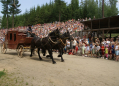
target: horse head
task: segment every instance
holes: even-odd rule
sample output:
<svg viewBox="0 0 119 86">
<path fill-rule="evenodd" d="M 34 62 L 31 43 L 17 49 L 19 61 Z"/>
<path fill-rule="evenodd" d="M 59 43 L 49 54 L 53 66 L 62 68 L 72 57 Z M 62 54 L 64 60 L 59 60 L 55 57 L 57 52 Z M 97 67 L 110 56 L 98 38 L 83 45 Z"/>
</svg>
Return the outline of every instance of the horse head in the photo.
<svg viewBox="0 0 119 86">
<path fill-rule="evenodd" d="M 60 31 L 58 29 L 57 27 L 57 29 L 51 32 L 51 34 L 50 32 L 48 36 L 53 36 L 57 38 L 60 38 Z"/>
<path fill-rule="evenodd" d="M 70 34 L 68 30 L 66 30 L 68 31 L 63 34 L 63 39 L 74 40 L 72 36 L 70 36 Z"/>
</svg>

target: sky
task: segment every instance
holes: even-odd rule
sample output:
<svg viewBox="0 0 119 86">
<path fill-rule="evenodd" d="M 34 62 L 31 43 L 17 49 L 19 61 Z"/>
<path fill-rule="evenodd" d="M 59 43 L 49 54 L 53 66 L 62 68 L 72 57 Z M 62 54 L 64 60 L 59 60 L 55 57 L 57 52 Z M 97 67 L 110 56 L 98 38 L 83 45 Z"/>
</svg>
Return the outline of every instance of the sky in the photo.
<svg viewBox="0 0 119 86">
<path fill-rule="evenodd" d="M 21 9 L 22 12 L 19 14 L 21 14 L 25 13 L 26 9 L 29 11 L 31 7 L 35 7 L 33 6 L 37 7 L 37 5 L 42 6 L 43 4 L 50 3 L 50 0 L 24 0 L 19 0 L 19 3 L 22 5 L 18 8 Z M 2 8 L 2 4 L 0 2 L 0 16 L 3 16 L 2 12 L 1 14 Z M 65 0 L 64 1 L 68 3 L 66 4 L 70 4 L 71 0 Z M 118 0 L 117 7 L 119 11 L 119 0 Z M 53 0 L 51 0 L 51 1 L 55 1 Z"/>
</svg>

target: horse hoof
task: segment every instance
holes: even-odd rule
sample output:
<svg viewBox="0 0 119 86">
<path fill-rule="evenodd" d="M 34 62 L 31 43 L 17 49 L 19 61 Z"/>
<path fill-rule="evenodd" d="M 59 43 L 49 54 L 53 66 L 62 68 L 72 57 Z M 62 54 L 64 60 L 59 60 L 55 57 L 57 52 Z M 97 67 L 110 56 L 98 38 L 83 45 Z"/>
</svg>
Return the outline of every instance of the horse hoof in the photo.
<svg viewBox="0 0 119 86">
<path fill-rule="evenodd" d="M 58 55 L 58 57 L 61 57 L 61 55 Z"/>
<path fill-rule="evenodd" d="M 50 57 L 48 54 L 46 57 Z"/>
<path fill-rule="evenodd" d="M 42 58 L 38 58 L 41 60 L 42 60 Z"/>
<path fill-rule="evenodd" d="M 42 55 L 45 56 L 45 54 Z"/>
<path fill-rule="evenodd" d="M 54 64 L 56 64 L 55 60 L 53 63 Z"/>
<path fill-rule="evenodd" d="M 60 61 L 63 62 L 64 62 L 64 60 Z"/>
</svg>

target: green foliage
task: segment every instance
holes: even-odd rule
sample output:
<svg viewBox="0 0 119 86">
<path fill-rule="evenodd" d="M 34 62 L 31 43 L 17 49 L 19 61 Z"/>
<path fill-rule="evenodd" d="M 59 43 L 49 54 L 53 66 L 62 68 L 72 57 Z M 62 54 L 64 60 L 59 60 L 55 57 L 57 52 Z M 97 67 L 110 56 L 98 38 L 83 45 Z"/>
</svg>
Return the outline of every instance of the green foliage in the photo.
<svg viewBox="0 0 119 86">
<path fill-rule="evenodd" d="M 14 0 L 1 0 L 1 3 L 2 3 L 2 7 L 3 8 L 1 12 L 2 14 L 4 14 L 3 20 L 2 20 L 2 28 L 9 28 L 9 27 L 14 27 L 14 15 L 19 14 L 21 12 L 20 9 L 18 9 L 20 7 L 21 4 L 20 5 L 18 0 L 15 0 L 15 5 L 16 7 L 13 6 L 13 3 L 14 3 L 13 1 L 14 1 Z M 9 15 L 10 17 L 13 17 L 12 19 L 11 18 L 9 18 Z M 11 20 L 12 20 L 12 24 L 11 24 Z M 11 19 L 10 22 L 9 19 Z M 10 24 L 7 23 L 9 22 Z M 12 16 L 10 16 L 11 14 Z M 7 27 L 6 27 L 7 26 Z"/>
<path fill-rule="evenodd" d="M 53 0 L 56 2 L 54 2 L 50 0 L 50 3 L 42 4 L 44 5 L 40 6 L 39 5 L 35 8 L 36 7 L 32 7 L 31 6 L 30 11 L 25 10 L 27 11 L 25 13 L 21 15 L 18 15 L 16 14 L 20 12 L 20 9 L 18 12 L 18 10 L 16 11 L 12 9 L 17 9 L 12 7 L 11 8 L 9 12 L 9 14 L 13 13 L 14 11 L 15 16 L 14 21 L 15 21 L 14 23 L 15 27 L 20 26 L 27 26 L 29 24 L 35 25 L 36 24 L 50 23 L 56 21 L 66 21 L 70 19 L 77 19 L 75 20 L 82 18 L 87 18 L 85 17 L 90 18 L 88 17 L 93 18 L 95 15 L 95 18 L 102 18 L 102 0 L 71 0 L 71 2 L 72 3 L 68 4 L 63 0 Z M 106 2 L 105 0 L 104 9 L 104 16 L 106 17 L 118 15 L 118 9 L 116 8 L 117 0 L 109 0 L 109 2 Z M 6 28 L 6 26 L 7 16 L 5 15 L 2 20 L 2 27 Z M 11 15 L 8 20 L 9 20 L 9 25 L 8 24 L 9 28 L 12 27 L 12 21 L 10 21 L 11 19 L 12 20 L 13 15 Z M 18 8 L 20 5 L 21 4 L 18 4 Z M 18 0 L 16 0 L 17 3 Z"/>
<path fill-rule="evenodd" d="M 9 14 L 11 13 L 9 12 L 9 4 L 10 4 L 10 0 L 1 0 L 1 3 L 2 3 L 2 11 L 0 12 L 5 15 L 4 16 L 6 16 L 7 19 L 6 19 L 6 25 L 4 25 L 4 27 L 8 28 L 8 18 L 9 18 Z M 2 20 L 5 21 L 5 20 Z M 5 22 L 4 23 L 5 24 Z M 5 19 L 5 18 L 4 18 Z M 3 24 L 3 23 L 2 23 Z M 2 26 L 3 26 L 3 25 Z"/>
</svg>

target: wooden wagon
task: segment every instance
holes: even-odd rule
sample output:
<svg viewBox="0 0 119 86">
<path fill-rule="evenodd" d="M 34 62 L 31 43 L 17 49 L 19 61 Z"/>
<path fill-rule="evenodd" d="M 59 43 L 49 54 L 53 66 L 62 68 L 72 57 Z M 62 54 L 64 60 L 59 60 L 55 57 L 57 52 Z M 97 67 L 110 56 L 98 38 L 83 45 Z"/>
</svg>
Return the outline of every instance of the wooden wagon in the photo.
<svg viewBox="0 0 119 86">
<path fill-rule="evenodd" d="M 28 50 L 29 48 L 30 50 L 31 40 L 34 38 L 32 37 L 27 37 L 27 36 L 24 32 L 20 31 L 16 31 L 15 30 L 11 31 L 8 31 L 6 35 L 5 36 L 5 41 L 2 43 L 1 48 L 1 53 L 4 53 L 5 54 L 8 48 L 9 49 L 16 49 L 17 52 L 19 57 L 23 57 L 24 52 Z"/>
</svg>

